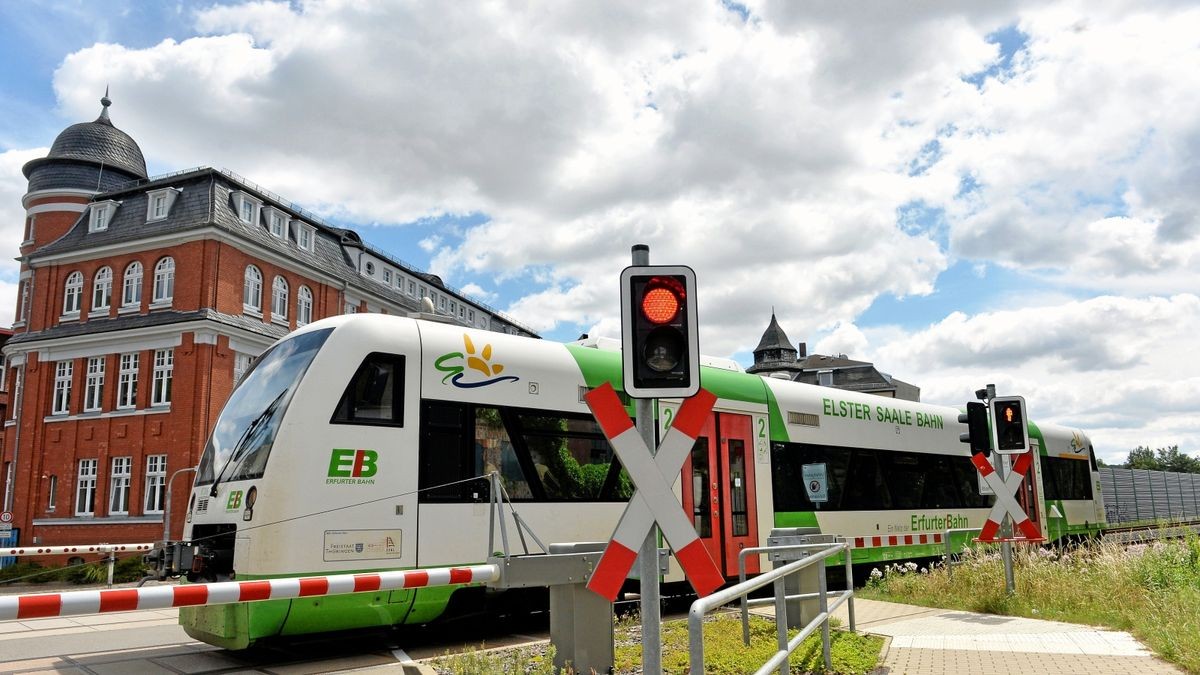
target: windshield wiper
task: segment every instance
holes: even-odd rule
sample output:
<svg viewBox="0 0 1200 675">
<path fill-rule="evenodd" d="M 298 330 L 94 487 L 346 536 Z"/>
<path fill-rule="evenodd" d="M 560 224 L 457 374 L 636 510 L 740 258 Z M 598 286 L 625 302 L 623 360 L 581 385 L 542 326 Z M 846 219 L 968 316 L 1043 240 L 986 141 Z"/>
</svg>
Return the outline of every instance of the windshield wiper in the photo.
<svg viewBox="0 0 1200 675">
<path fill-rule="evenodd" d="M 253 420 L 248 424 L 245 430 L 231 450 L 230 454 L 215 478 L 210 490 L 210 497 L 216 497 L 218 493 L 218 486 L 222 481 L 226 471 L 234 460 L 241 458 L 243 448 L 247 442 L 263 424 L 271 418 L 288 391 L 286 388 Z"/>
</svg>

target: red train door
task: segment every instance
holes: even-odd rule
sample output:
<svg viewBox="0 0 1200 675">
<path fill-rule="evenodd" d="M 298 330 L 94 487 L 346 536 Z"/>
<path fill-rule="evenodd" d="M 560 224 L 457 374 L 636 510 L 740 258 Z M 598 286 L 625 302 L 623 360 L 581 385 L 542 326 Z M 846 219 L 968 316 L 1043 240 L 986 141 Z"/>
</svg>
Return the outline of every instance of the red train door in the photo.
<svg viewBox="0 0 1200 675">
<path fill-rule="evenodd" d="M 1027 473 L 1016 495 L 1019 504 L 1044 537 L 1048 535 L 1041 521 L 1038 505 L 1037 477 L 1041 467 L 1038 444 L 1033 442 L 1032 456 L 1033 460 Z M 1017 455 L 1011 455 L 1015 459 Z"/>
<path fill-rule="evenodd" d="M 713 559 L 727 577 L 734 578 L 738 572 L 738 553 L 744 548 L 757 546 L 757 519 L 754 480 L 753 445 L 751 416 L 718 412 L 707 420 L 683 468 L 682 498 L 684 508 Z M 747 572 L 756 574 L 759 570 L 757 557 L 751 556 L 747 562 Z"/>
</svg>

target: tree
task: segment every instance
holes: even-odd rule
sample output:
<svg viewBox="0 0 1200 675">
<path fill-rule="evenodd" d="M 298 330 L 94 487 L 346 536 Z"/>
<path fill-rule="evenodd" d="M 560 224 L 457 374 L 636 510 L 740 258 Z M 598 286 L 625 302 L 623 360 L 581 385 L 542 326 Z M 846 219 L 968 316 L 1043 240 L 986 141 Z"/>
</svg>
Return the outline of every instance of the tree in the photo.
<svg viewBox="0 0 1200 675">
<path fill-rule="evenodd" d="M 1139 446 L 1130 452 L 1125 464 L 1125 468 L 1190 473 L 1200 473 L 1200 460 L 1180 450 L 1178 444 L 1169 447 L 1153 450 L 1144 446 Z"/>
</svg>

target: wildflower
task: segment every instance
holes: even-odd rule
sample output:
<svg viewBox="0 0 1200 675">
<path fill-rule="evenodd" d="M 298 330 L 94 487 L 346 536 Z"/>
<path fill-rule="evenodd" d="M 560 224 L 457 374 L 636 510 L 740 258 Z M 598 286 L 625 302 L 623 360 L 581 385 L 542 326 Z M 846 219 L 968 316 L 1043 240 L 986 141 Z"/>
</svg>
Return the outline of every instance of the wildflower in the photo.
<svg viewBox="0 0 1200 675">
<path fill-rule="evenodd" d="M 875 580 L 879 580 L 883 577 L 883 573 L 877 568 L 873 568 L 870 573 L 870 578 Z"/>
</svg>

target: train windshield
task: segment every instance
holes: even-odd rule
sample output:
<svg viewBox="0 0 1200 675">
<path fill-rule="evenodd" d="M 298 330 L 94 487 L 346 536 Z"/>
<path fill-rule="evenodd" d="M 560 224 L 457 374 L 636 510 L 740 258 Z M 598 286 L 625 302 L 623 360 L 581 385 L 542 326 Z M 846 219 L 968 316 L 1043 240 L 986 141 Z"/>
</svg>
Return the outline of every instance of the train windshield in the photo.
<svg viewBox="0 0 1200 675">
<path fill-rule="evenodd" d="M 201 485 L 225 481 L 258 478 L 262 475 L 280 423 L 297 385 L 332 329 L 325 329 L 305 333 L 279 343 L 263 354 L 241 380 L 223 409 L 201 459 L 196 484 Z"/>
</svg>

